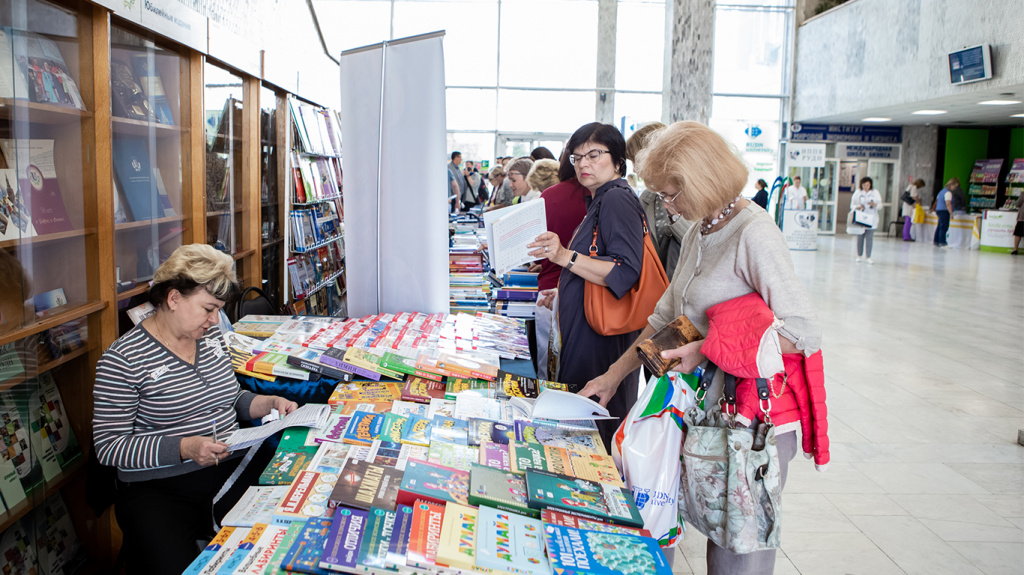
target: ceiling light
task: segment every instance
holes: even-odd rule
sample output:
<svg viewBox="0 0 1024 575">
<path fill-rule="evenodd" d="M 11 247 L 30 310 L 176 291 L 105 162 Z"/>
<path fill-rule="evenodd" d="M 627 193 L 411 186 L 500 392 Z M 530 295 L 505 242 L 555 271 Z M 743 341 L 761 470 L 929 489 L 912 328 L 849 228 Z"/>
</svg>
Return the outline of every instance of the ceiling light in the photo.
<svg viewBox="0 0 1024 575">
<path fill-rule="evenodd" d="M 980 105 L 994 105 L 998 106 L 1007 105 L 1014 105 L 1024 103 L 1024 102 L 1017 100 L 991 100 L 987 101 L 979 102 Z"/>
<path fill-rule="evenodd" d="M 887 122 L 891 121 L 891 118 L 879 117 L 870 117 L 862 119 L 863 122 Z"/>
<path fill-rule="evenodd" d="M 944 110 L 929 110 L 920 110 L 912 112 L 912 114 L 917 115 L 940 115 L 948 113 Z"/>
<path fill-rule="evenodd" d="M 1021 114 L 1017 114 L 1011 115 L 1011 117 L 1016 118 L 1024 118 L 1024 113 L 1019 113 Z"/>
</svg>

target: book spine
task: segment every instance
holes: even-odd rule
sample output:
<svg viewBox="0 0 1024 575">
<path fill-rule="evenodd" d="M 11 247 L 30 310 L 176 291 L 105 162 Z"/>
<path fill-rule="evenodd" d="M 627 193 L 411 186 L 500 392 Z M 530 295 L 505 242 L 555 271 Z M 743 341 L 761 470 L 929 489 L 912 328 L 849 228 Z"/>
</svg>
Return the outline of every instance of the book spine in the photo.
<svg viewBox="0 0 1024 575">
<path fill-rule="evenodd" d="M 318 363 L 310 362 L 290 355 L 286 361 L 291 365 L 325 377 L 336 379 L 346 382 L 352 381 L 353 374 Z"/>
</svg>

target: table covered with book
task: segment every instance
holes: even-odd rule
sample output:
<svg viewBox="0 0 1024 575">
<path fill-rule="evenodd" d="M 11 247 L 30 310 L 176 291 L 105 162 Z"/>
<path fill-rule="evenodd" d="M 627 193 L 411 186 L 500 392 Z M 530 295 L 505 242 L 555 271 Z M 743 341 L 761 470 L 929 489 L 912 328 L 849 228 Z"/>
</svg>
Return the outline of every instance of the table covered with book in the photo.
<svg viewBox="0 0 1024 575">
<path fill-rule="evenodd" d="M 284 429 L 271 463 L 222 521 L 222 529 L 185 573 L 279 574 L 284 573 L 671 573 L 670 567 L 656 540 L 645 529 L 635 501 L 601 440 L 592 418 L 603 410 L 589 400 L 569 393 L 564 385 L 505 372 L 500 363 L 528 355 L 524 321 L 479 312 L 455 315 L 397 314 L 345 320 L 248 316 L 226 338 L 237 372 L 252 377 L 301 377 L 288 368 L 303 370 L 306 380 L 338 381 L 323 404 L 309 403 L 271 426 Z"/>
</svg>

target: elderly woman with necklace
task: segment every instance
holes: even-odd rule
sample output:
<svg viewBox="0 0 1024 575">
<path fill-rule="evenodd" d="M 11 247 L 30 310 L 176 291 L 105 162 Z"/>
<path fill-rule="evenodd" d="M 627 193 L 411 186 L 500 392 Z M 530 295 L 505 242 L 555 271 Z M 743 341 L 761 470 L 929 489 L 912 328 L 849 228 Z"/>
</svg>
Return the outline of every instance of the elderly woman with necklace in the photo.
<svg viewBox="0 0 1024 575">
<path fill-rule="evenodd" d="M 779 330 L 782 354 L 814 355 L 820 348 L 821 331 L 810 299 L 796 276 L 785 239 L 767 212 L 739 196 L 749 174 L 745 166 L 718 134 L 697 122 L 679 122 L 656 133 L 653 142 L 639 155 L 637 172 L 665 203 L 671 204 L 684 218 L 697 222 L 682 238 L 680 258 L 672 282 L 636 341 L 637 345 L 680 315 L 685 315 L 703 335 L 708 333 L 707 308 L 755 292 L 760 294 L 775 316 L 785 322 Z M 775 550 L 738 555 L 708 541 L 707 558 L 708 574 L 771 574 L 775 560 Z M 614 395 L 623 376 L 641 365 L 631 346 L 606 372 L 590 381 L 580 394 L 600 396 L 602 403 Z M 689 373 L 706 360 L 701 351 L 703 339 L 663 353 L 663 357 L 682 359 L 675 371 Z M 795 430 L 777 434 L 781 472 L 784 485 L 788 463 L 798 450 Z M 708 393 L 707 405 L 716 405 L 724 387 L 720 370 Z"/>
<path fill-rule="evenodd" d="M 259 420 L 275 409 L 284 415 L 297 409 L 296 403 L 277 396 L 263 396 L 240 390 L 218 324 L 220 310 L 237 290 L 233 258 L 209 246 L 197 244 L 178 247 L 156 272 L 148 295 L 157 312 L 111 345 L 98 362 L 94 394 L 94 443 L 99 462 L 119 469 L 114 513 L 124 534 L 123 548 L 128 573 L 181 573 L 197 555 L 196 541 L 212 534 L 214 496 L 238 465 L 240 452 L 229 453 L 223 440 L 239 428 L 238 420 Z"/>
</svg>

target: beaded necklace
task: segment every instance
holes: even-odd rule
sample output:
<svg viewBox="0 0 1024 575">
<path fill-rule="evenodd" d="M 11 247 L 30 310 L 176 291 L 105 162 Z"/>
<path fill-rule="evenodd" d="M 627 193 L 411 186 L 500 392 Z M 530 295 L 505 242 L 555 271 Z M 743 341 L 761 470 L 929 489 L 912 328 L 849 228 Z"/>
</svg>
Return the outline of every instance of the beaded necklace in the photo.
<svg viewBox="0 0 1024 575">
<path fill-rule="evenodd" d="M 702 235 L 706 235 L 719 223 L 725 220 L 731 213 L 736 203 L 740 202 L 741 196 L 737 196 L 733 201 L 729 203 L 727 207 L 723 209 L 717 217 L 715 217 L 708 223 L 706 219 L 701 222 L 701 227 L 700 231 Z"/>
</svg>

